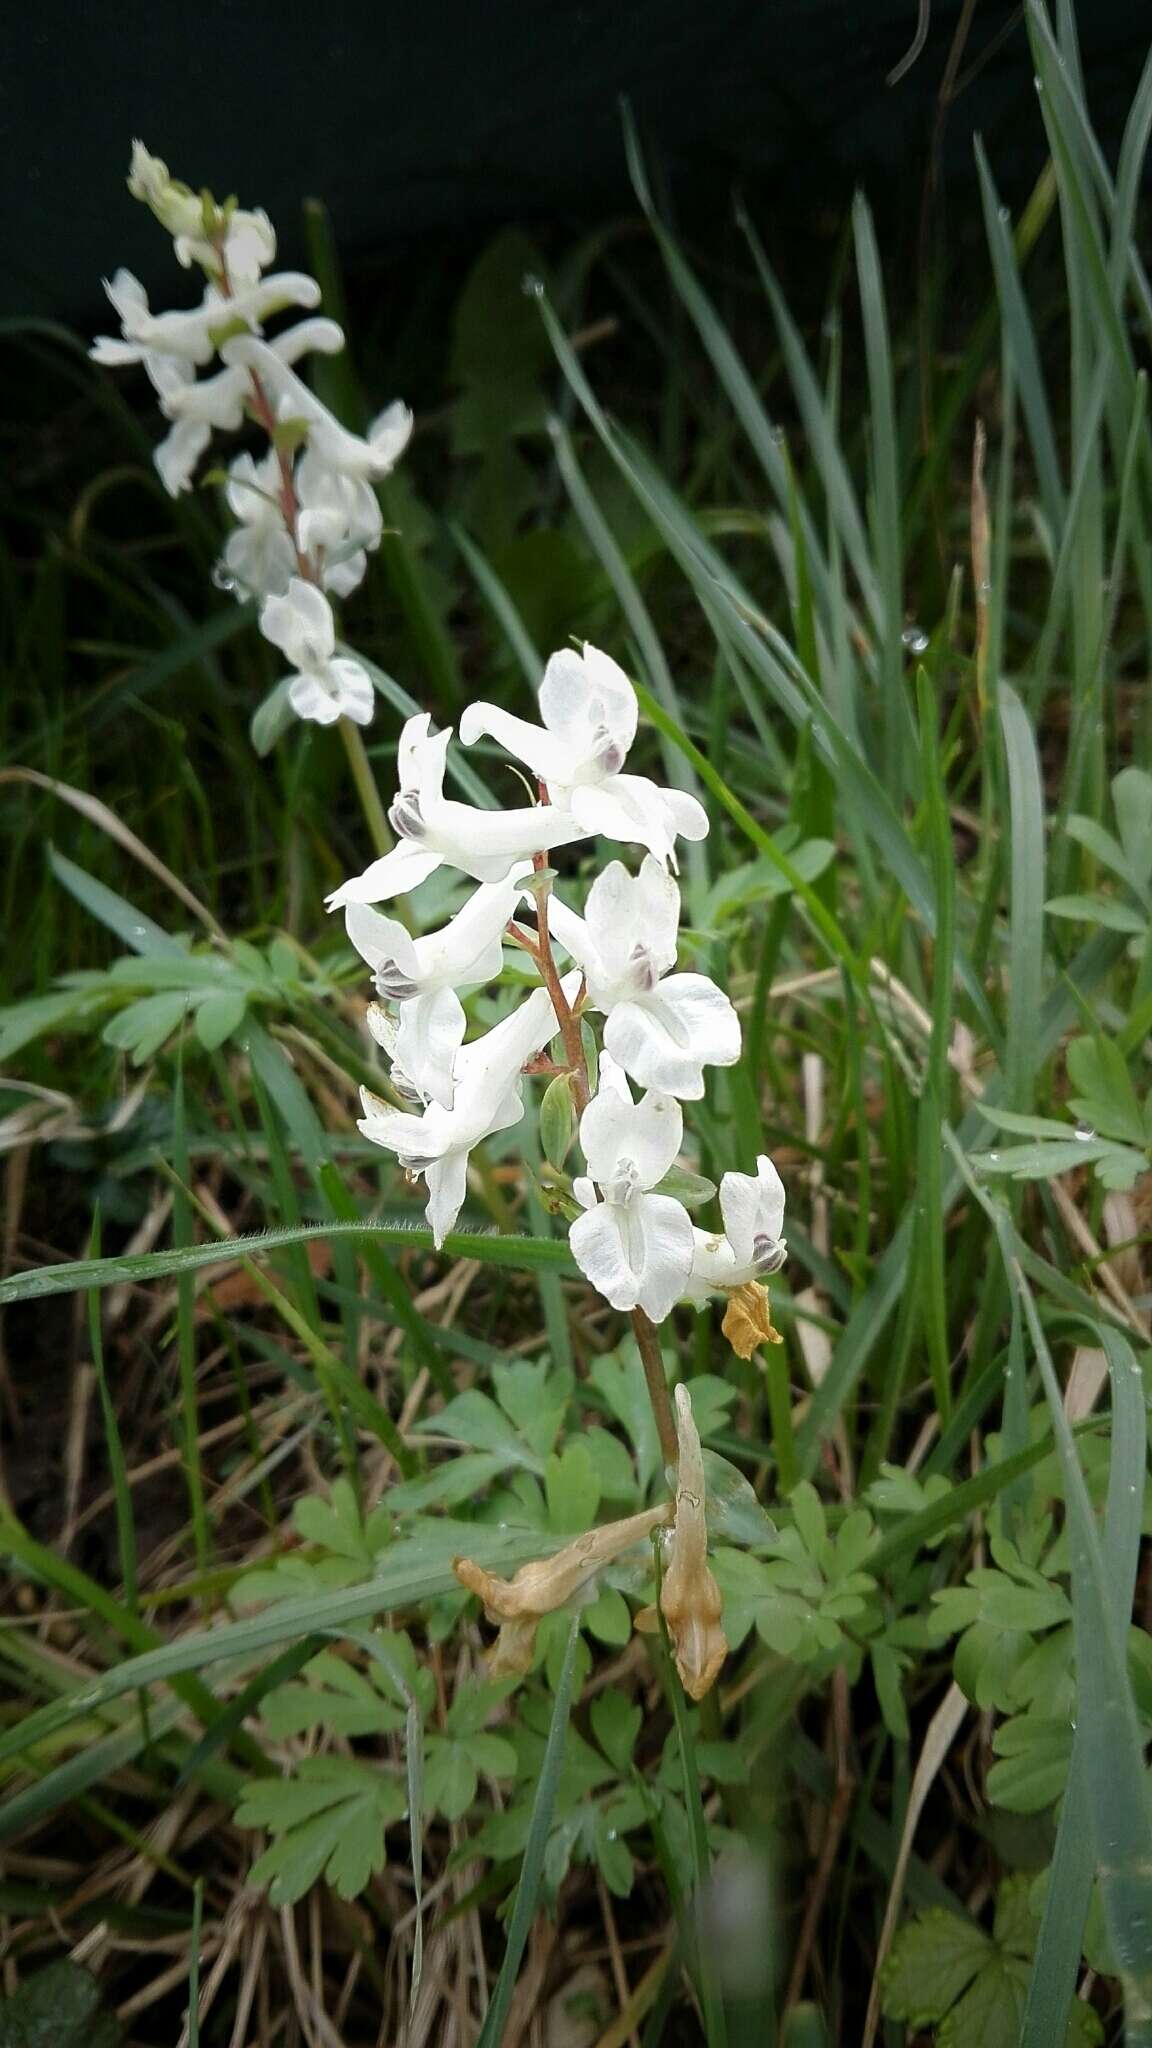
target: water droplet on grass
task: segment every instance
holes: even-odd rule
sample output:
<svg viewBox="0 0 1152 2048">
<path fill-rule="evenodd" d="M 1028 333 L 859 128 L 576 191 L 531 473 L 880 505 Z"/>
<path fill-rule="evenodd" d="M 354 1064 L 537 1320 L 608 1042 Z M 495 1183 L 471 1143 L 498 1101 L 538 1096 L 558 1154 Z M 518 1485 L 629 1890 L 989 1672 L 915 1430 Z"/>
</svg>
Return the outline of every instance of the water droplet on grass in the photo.
<svg viewBox="0 0 1152 2048">
<path fill-rule="evenodd" d="M 1073 1135 L 1076 1140 L 1082 1142 L 1091 1142 L 1097 1135 L 1095 1127 L 1085 1120 L 1078 1120 L 1074 1127 Z"/>
<path fill-rule="evenodd" d="M 904 628 L 901 636 L 904 647 L 913 653 L 918 655 L 924 653 L 929 647 L 929 636 L 918 624 L 910 624 Z"/>
</svg>

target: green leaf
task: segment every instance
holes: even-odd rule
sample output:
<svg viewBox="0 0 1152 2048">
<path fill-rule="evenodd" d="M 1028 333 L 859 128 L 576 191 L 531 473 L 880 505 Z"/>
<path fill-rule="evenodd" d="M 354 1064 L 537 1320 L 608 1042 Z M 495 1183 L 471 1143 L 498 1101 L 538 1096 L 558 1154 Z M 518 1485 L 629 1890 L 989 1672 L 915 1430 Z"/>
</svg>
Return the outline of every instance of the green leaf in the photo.
<svg viewBox="0 0 1152 2048">
<path fill-rule="evenodd" d="M 546 1463 L 544 1476 L 550 1523 L 553 1529 L 564 1534 L 575 1534 L 588 1530 L 594 1523 L 600 1496 L 592 1460 L 583 1444 L 577 1441 L 568 1444 L 560 1455 L 551 1454 Z"/>
<path fill-rule="evenodd" d="M 290 1905 L 303 1896 L 323 1874 L 342 1898 L 353 1900 L 385 1863 L 385 1829 L 404 1814 L 407 1798 L 401 1785 L 379 1768 L 349 1758 L 326 1756 L 303 1759 L 291 1779 L 254 1781 L 244 1789 L 235 1813 L 238 1826 L 266 1828 L 277 1839 L 252 1867 L 248 1882 L 258 1886 L 268 1884 L 273 1905 Z"/>
<path fill-rule="evenodd" d="M 810 1555 L 819 1562 L 822 1558 L 827 1540 L 827 1524 L 823 1507 L 815 1488 L 809 1481 L 803 1481 L 789 1494 L 788 1505 L 794 1517 L 797 1531 Z"/>
<path fill-rule="evenodd" d="M 61 1959 L 27 1977 L 11 1997 L 0 1999 L 0 2048 L 117 2048 L 124 2038 L 120 2023 L 112 2014 L 101 2011 L 101 1992 L 95 1980 L 77 1964 Z"/>
<path fill-rule="evenodd" d="M 1112 781 L 1112 795 L 1121 840 L 1130 871 L 1138 883 L 1147 884 L 1152 877 L 1152 775 L 1134 766 L 1127 766 Z"/>
<path fill-rule="evenodd" d="M 493 1382 L 499 1404 L 514 1423 L 521 1437 L 539 1457 L 544 1457 L 552 1448 L 564 1417 L 571 1391 L 571 1376 L 528 1361 L 519 1360 L 509 1363 L 494 1363 Z"/>
<path fill-rule="evenodd" d="M 418 1431 L 446 1436 L 480 1450 L 499 1453 L 510 1463 L 526 1466 L 537 1473 L 541 1471 L 541 1461 L 529 1448 L 520 1433 L 494 1400 L 476 1389 L 467 1389 L 434 1414 L 424 1416 L 416 1426 Z"/>
<path fill-rule="evenodd" d="M 183 1022 L 189 1011 L 189 994 L 184 990 L 147 996 L 130 1004 L 116 1014 L 104 1028 L 104 1043 L 131 1054 L 134 1064 L 140 1065 L 150 1058 Z"/>
<path fill-rule="evenodd" d="M 1068 1073 L 1078 1092 L 1071 1105 L 1075 1113 L 1096 1126 L 1105 1136 L 1140 1147 L 1146 1142 L 1143 1117 L 1124 1058 L 1116 1045 L 1103 1037 L 1079 1037 L 1068 1044 L 1066 1055 Z"/>
<path fill-rule="evenodd" d="M 711 1449 L 704 1448 L 703 1457 L 706 1486 L 706 1506 L 708 1526 L 713 1537 L 731 1544 L 753 1548 L 770 1547 L 777 1534 L 776 1526 L 761 1505 L 750 1482 L 733 1463 Z"/>
<path fill-rule="evenodd" d="M 368 1541 L 354 1490 L 348 1477 L 340 1476 L 332 1484 L 327 1501 L 316 1495 L 306 1496 L 297 1502 L 292 1512 L 295 1525 L 300 1536 L 369 1569 L 374 1565 L 375 1549 Z"/>
<path fill-rule="evenodd" d="M 1027 1970 L 1023 1962 L 994 1952 L 974 1982 L 945 2020 L 937 2036 L 938 2048 L 1017 2048 L 1026 1992 Z"/>
<path fill-rule="evenodd" d="M 923 2027 L 941 2020 L 986 1964 L 992 1946 L 988 1936 L 978 1925 L 942 1908 L 935 1908 L 918 1916 L 899 1930 L 884 1966 L 882 1977 L 884 2012 L 890 2017 Z"/>
<path fill-rule="evenodd" d="M 424 1790 L 427 1803 L 450 1821 L 458 1820 L 473 1803 L 478 1785 L 477 1763 L 467 1743 L 430 1734 L 426 1739 Z M 509 1747 L 513 1768 L 505 1775 L 515 1775 L 515 1753 Z"/>
<path fill-rule="evenodd" d="M 1111 1179 L 1109 1185 L 1131 1186 L 1133 1178 L 1147 1165 L 1143 1154 L 1129 1147 L 1117 1145 L 1106 1138 L 1094 1137 L 1015 1147 L 971 1155 L 971 1165 L 985 1175 L 1007 1174 L 1018 1180 L 1050 1179 L 1089 1164 L 1096 1165 L 1103 1178 L 1104 1170 L 1124 1177 Z"/>
<path fill-rule="evenodd" d="M 0 1009 L 0 1059 L 6 1060 L 26 1045 L 55 1030 L 72 1025 L 84 1019 L 93 1005 L 107 1002 L 110 991 L 103 977 L 97 977 L 102 986 L 74 987 L 25 1000 Z"/>
<path fill-rule="evenodd" d="M 637 1476 L 631 1455 L 624 1444 L 607 1430 L 594 1425 L 582 1431 L 580 1440 L 591 1459 L 601 1499 L 619 1503 L 635 1503 L 638 1497 Z"/>
<path fill-rule="evenodd" d="M 658 1441 L 642 1365 L 634 1345 L 626 1344 L 614 1353 L 602 1353 L 592 1361 L 590 1378 L 627 1434 L 635 1456 L 641 1495 L 645 1494 L 660 1465 Z M 0 1302 L 3 1287 L 0 1281 Z"/>
<path fill-rule="evenodd" d="M 225 991 L 207 997 L 198 1004 L 195 1013 L 195 1027 L 198 1040 L 206 1050 L 215 1050 L 231 1036 L 243 1021 L 246 1009 L 246 1000 L 242 991 Z"/>
<path fill-rule="evenodd" d="M 636 1741 L 643 1722 L 643 1709 L 615 1688 L 608 1688 L 593 1700 L 590 1710 L 592 1730 L 600 1747 L 618 1772 L 624 1774 L 629 1769 Z"/>
<path fill-rule="evenodd" d="M 999 1760 L 991 1767 L 987 1779 L 987 1792 L 995 1804 L 1017 1813 L 1037 1813 L 1054 1804 L 1062 1796 L 1067 1781 L 1074 1731 L 1069 1720 L 1040 1714 L 1021 1714 L 1003 1723 L 994 1734 L 993 1747 Z"/>
<path fill-rule="evenodd" d="M 1148 916 L 1112 897 L 1071 894 L 1050 899 L 1045 906 L 1049 914 L 1108 929 L 1139 936 L 1148 930 Z"/>
</svg>

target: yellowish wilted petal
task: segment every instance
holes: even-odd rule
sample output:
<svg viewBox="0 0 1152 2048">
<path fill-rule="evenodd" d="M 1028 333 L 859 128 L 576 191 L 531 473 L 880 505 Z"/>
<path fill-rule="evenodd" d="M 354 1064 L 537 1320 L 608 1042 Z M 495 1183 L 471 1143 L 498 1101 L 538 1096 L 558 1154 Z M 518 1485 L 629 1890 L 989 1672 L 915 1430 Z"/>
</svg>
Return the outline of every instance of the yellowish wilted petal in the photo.
<svg viewBox="0 0 1152 2048">
<path fill-rule="evenodd" d="M 755 1282 L 749 1282 L 730 1291 L 721 1329 L 736 1355 L 742 1359 L 749 1359 L 762 1343 L 780 1343 L 782 1338 L 771 1322 L 769 1292 L 766 1286 Z"/>
</svg>

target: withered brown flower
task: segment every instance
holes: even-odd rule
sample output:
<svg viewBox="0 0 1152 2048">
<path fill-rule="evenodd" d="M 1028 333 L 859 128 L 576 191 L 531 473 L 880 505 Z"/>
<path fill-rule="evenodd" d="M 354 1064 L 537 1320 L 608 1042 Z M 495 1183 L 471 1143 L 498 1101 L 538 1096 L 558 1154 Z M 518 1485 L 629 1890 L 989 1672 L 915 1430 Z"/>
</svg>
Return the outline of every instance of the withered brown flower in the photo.
<svg viewBox="0 0 1152 2048">
<path fill-rule="evenodd" d="M 495 1575 L 465 1556 L 453 1559 L 453 1569 L 459 1582 L 481 1599 L 488 1621 L 499 1625 L 499 1633 L 488 1660 L 492 1677 L 523 1676 L 532 1666 L 537 1626 L 543 1617 L 573 1601 L 598 1571 L 671 1519 L 673 1505 L 667 1501 L 657 1507 L 583 1533 L 552 1556 L 524 1564 L 510 1580 Z"/>
</svg>

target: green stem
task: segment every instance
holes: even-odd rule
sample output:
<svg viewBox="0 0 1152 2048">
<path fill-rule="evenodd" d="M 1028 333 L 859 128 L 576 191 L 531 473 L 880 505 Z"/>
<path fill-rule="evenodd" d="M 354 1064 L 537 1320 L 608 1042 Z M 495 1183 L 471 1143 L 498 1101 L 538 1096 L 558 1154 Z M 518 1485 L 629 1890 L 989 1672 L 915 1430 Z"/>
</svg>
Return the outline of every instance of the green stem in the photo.
<svg viewBox="0 0 1152 2048">
<path fill-rule="evenodd" d="M 378 857 L 392 850 L 393 841 L 367 754 L 360 728 L 348 718 L 342 717 L 338 723 L 370 836 Z"/>
<path fill-rule="evenodd" d="M 764 1347 L 765 1373 L 773 1443 L 776 1453 L 779 1488 L 781 1494 L 787 1496 L 796 1485 L 799 1474 L 792 1419 L 790 1383 L 786 1350 L 782 1343 Z"/>
</svg>

